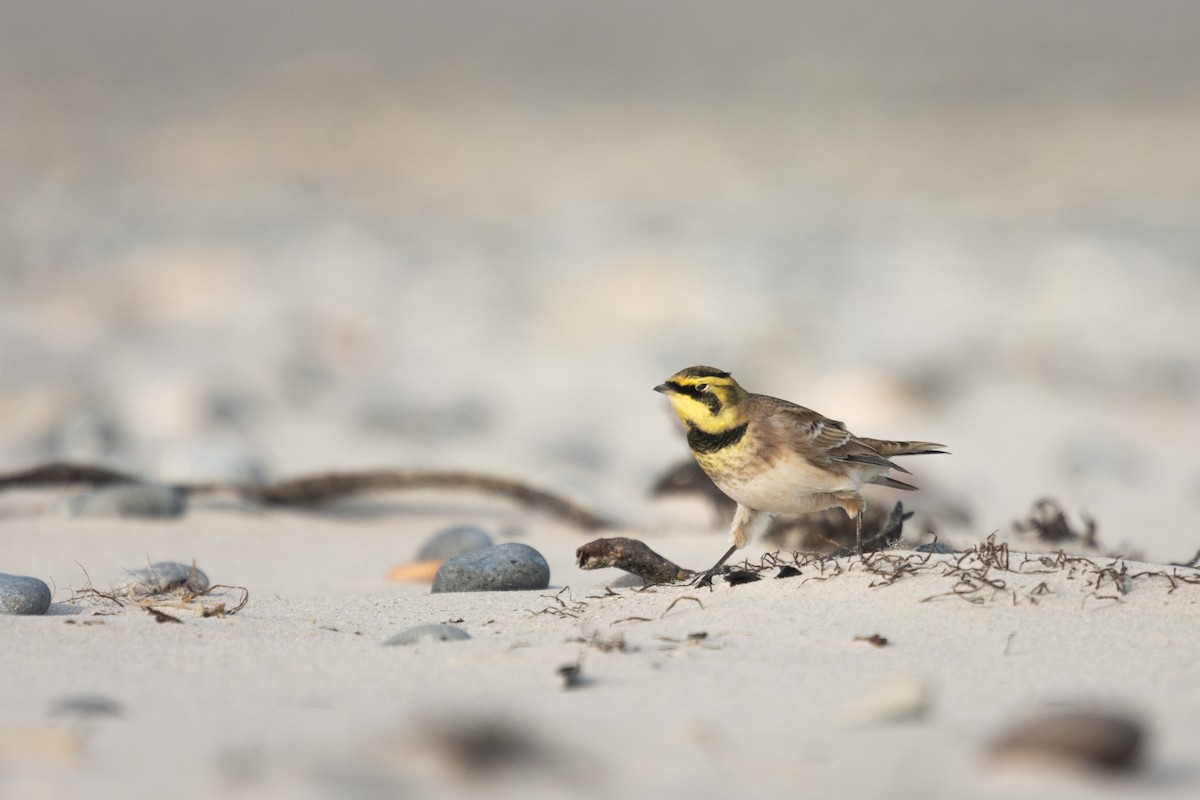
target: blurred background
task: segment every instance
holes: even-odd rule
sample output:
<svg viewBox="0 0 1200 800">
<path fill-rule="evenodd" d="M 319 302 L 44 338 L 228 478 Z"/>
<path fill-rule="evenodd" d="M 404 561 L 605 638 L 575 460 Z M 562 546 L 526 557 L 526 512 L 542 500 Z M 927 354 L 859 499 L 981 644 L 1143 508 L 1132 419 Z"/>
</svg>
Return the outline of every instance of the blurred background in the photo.
<svg viewBox="0 0 1200 800">
<path fill-rule="evenodd" d="M 284 2 L 176 4 L 129 2 L 7 5 L 0 37 L 0 469 L 14 469 L 55 458 L 100 463 L 167 480 L 289 476 L 313 471 L 375 467 L 459 467 L 525 478 L 640 524 L 664 514 L 644 496 L 655 474 L 686 455 L 682 436 L 654 384 L 697 362 L 730 370 L 750 389 L 805 403 L 868 436 L 944 441 L 955 455 L 910 462 L 924 491 L 905 502 L 953 502 L 970 509 L 969 542 L 1008 526 L 1044 494 L 1097 519 L 1100 538 L 1159 559 L 1187 559 L 1200 543 L 1200 218 L 1200 6 L 1190 2 L 741 2 Z"/>
</svg>

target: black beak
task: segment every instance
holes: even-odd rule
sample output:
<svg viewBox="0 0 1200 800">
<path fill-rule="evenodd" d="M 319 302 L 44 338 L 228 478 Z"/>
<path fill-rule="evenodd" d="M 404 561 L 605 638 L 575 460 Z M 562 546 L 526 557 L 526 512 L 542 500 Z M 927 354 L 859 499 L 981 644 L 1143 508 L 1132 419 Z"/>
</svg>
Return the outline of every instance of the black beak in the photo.
<svg viewBox="0 0 1200 800">
<path fill-rule="evenodd" d="M 675 388 L 668 383 L 664 383 L 654 387 L 654 391 L 666 394 L 673 393 L 676 391 Z"/>
</svg>

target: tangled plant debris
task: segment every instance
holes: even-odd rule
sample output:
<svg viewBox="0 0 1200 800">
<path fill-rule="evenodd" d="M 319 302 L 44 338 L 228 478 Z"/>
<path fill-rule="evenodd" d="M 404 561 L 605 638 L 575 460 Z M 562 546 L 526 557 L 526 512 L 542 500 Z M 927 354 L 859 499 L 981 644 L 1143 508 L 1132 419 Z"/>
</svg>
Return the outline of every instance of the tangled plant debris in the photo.
<svg viewBox="0 0 1200 800">
<path fill-rule="evenodd" d="M 179 582 L 146 584 L 125 582 L 119 587 L 106 592 L 95 589 L 85 569 L 86 584 L 73 592 L 67 602 L 74 605 L 90 605 L 96 614 L 113 614 L 128 606 L 144 609 L 159 623 L 182 621 L 167 611 L 199 617 L 220 617 L 234 615 L 243 609 L 249 601 L 249 591 L 244 587 L 217 584 L 210 585 L 193 563 L 190 578 Z M 231 595 L 236 598 L 231 607 L 225 598 Z"/>
</svg>

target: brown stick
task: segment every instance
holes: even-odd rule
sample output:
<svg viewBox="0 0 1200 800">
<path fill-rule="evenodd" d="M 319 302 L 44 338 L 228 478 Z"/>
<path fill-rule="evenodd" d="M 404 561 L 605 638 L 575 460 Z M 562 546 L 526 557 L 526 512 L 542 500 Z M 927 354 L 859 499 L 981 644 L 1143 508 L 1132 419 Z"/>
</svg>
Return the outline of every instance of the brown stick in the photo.
<svg viewBox="0 0 1200 800">
<path fill-rule="evenodd" d="M 231 483 L 180 484 L 171 487 L 190 495 L 207 494 L 223 491 L 235 492 L 251 501 L 267 505 L 302 507 L 317 507 L 336 500 L 370 491 L 414 489 L 469 489 L 505 497 L 532 509 L 555 516 L 581 529 L 592 530 L 615 527 L 612 521 L 559 496 L 514 480 L 467 472 L 408 470 L 383 470 L 341 474 L 335 473 L 289 479 L 269 484 Z M 0 488 L 52 486 L 74 484 L 100 485 L 139 482 L 140 478 L 104 468 L 66 463 L 54 463 L 0 476 Z"/>
<path fill-rule="evenodd" d="M 242 494 L 249 499 L 271 505 L 318 506 L 341 498 L 368 491 L 429 488 L 436 489 L 472 489 L 509 498 L 527 507 L 542 511 L 565 520 L 582 529 L 593 530 L 614 526 L 611 521 L 558 496 L 513 480 L 468 472 L 444 471 L 400 470 L 321 475 L 297 478 L 264 485 L 247 485 L 238 487 Z"/>
<path fill-rule="evenodd" d="M 696 573 L 679 566 L 659 555 L 639 540 L 622 537 L 613 537 L 594 540 L 576 549 L 577 564 L 581 569 L 590 570 L 608 567 L 616 567 L 653 583 L 667 583 L 687 579 Z"/>
<path fill-rule="evenodd" d="M 54 462 L 0 476 L 0 489 L 22 487 L 35 487 L 65 485 L 81 483 L 97 486 L 115 483 L 136 483 L 140 480 L 127 474 L 101 467 L 60 462 Z"/>
</svg>

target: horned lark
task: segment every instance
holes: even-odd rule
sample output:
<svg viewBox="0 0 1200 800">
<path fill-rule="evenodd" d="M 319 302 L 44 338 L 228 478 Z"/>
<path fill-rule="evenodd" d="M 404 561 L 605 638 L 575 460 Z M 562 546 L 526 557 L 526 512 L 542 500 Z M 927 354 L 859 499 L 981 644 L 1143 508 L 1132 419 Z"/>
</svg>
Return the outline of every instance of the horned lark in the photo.
<svg viewBox="0 0 1200 800">
<path fill-rule="evenodd" d="M 859 490 L 867 482 L 909 491 L 917 488 L 887 475 L 890 470 L 909 472 L 891 461 L 889 457 L 944 452 L 944 446 L 927 442 L 882 440 L 854 437 L 842 423 L 791 402 L 745 391 L 727 372 L 704 366 L 693 366 L 679 372 L 654 389 L 667 395 L 687 432 L 687 440 L 696 461 L 722 491 L 737 503 L 731 527 L 732 546 L 697 584 L 711 584 L 713 574 L 739 549 L 745 546 L 767 526 L 773 513 L 811 513 L 839 507 L 856 521 L 857 553 L 862 555 L 862 515 L 866 504 Z"/>
</svg>

